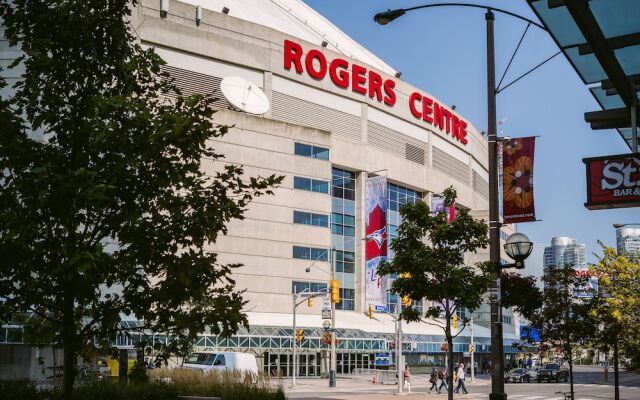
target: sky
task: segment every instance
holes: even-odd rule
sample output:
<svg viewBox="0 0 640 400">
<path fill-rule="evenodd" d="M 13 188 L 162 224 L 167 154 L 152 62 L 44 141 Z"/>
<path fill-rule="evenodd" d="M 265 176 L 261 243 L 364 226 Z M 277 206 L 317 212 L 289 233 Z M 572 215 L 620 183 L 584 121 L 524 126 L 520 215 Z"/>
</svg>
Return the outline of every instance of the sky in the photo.
<svg viewBox="0 0 640 400">
<path fill-rule="evenodd" d="M 592 131 L 584 119 L 584 113 L 601 109 L 562 53 L 497 96 L 497 119 L 505 121 L 497 127 L 499 135 L 515 137 L 537 135 L 534 172 L 535 202 L 538 222 L 518 224 L 517 229 L 528 235 L 533 242 L 549 244 L 553 236 L 570 236 L 587 245 L 587 261 L 596 261 L 594 253 L 602 254 L 598 241 L 615 248 L 615 231 L 611 224 L 640 222 L 640 208 L 590 211 L 583 206 L 586 200 L 586 179 L 583 158 L 606 155 L 629 153 L 629 149 L 615 130 Z M 431 2 L 427 0 L 303 0 L 351 37 L 394 68 L 402 72 L 402 79 L 435 96 L 445 103 L 456 106 L 456 111 L 471 121 L 481 132 L 487 128 L 486 85 L 486 35 L 484 11 L 480 9 L 453 7 L 434 8 L 413 11 L 385 26 L 378 25 L 372 20 L 375 13 L 389 9 L 406 8 Z M 559 50 L 548 33 L 532 26 L 527 33 L 505 79 L 508 83 Z M 500 79 L 526 26 L 525 22 L 503 14 L 495 14 L 496 80 Z M 538 21 L 525 0 L 472 0 L 468 3 L 489 4 Z"/>
</svg>

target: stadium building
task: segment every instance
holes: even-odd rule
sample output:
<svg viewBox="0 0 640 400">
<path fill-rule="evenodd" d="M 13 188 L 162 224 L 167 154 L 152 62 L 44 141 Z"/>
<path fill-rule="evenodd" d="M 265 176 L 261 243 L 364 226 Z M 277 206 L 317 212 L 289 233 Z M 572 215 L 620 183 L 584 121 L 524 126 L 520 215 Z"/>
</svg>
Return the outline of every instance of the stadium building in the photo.
<svg viewBox="0 0 640 400">
<path fill-rule="evenodd" d="M 386 178 L 386 236 L 393 241 L 400 221 L 398 210 L 403 204 L 423 200 L 429 202 L 451 184 L 458 192 L 457 206 L 486 219 L 488 214 L 488 160 L 487 141 L 471 122 L 431 94 L 400 79 L 401 74 L 345 34 L 300 0 L 142 0 L 134 10 L 131 22 L 143 47 L 153 47 L 166 62 L 165 70 L 174 77 L 183 94 L 218 93 L 216 122 L 234 126 L 215 146 L 228 163 L 242 164 L 248 176 L 277 174 L 286 177 L 274 196 L 260 197 L 250 204 L 244 220 L 231 222 L 228 234 L 221 237 L 211 250 L 219 254 L 220 262 L 244 264 L 232 273 L 239 289 L 244 289 L 250 326 L 229 338 L 203 334 L 196 345 L 198 349 L 254 352 L 266 372 L 292 375 L 292 319 L 293 293 L 305 290 L 321 291 L 327 288 L 332 266 L 340 283 L 340 301 L 337 305 L 338 375 L 374 365 L 376 353 L 394 352 L 395 329 L 393 316 L 400 301 L 394 294 L 385 293 L 386 312 L 377 312 L 372 320 L 367 315 L 366 237 L 367 179 L 376 176 Z M 297 308 L 297 324 L 306 334 L 300 346 L 299 376 L 321 376 L 328 369 L 328 347 L 322 340 L 322 297 L 309 306 L 305 303 Z M 407 362 L 415 367 L 444 363 L 443 331 L 426 323 L 403 324 L 403 350 Z M 488 307 L 482 307 L 474 325 L 476 360 L 489 359 L 490 337 Z M 503 315 L 506 358 L 518 351 L 510 345 L 519 338 L 517 318 L 507 309 Z M 455 339 L 454 350 L 459 358 L 467 358 L 471 332 L 468 327 Z M 259 115 L 242 101 L 242 94 L 268 100 L 258 105 Z M 0 339 L 20 341 L 17 327 L 5 327 Z M 221 81 L 233 77 L 225 82 L 245 82 L 230 94 L 221 92 Z M 117 344 L 124 348 L 134 345 L 136 338 L 121 337 Z M 488 252 L 468 256 L 469 263 L 488 259 Z M 219 166 L 205 163 L 204 167 L 214 172 Z M 511 228 L 505 226 L 501 235 L 503 241 Z M 428 304 L 417 302 L 412 307 L 426 308 Z M 329 257 L 335 248 L 335 263 Z M 155 340 L 169 340 L 160 334 Z"/>
</svg>

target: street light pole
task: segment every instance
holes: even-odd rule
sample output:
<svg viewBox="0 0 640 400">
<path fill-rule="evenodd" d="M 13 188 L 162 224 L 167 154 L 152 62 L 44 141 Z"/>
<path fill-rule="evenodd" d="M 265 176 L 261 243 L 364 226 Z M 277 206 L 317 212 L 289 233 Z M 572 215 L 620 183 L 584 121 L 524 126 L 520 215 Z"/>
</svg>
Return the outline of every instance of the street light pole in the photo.
<svg viewBox="0 0 640 400">
<path fill-rule="evenodd" d="M 485 12 L 487 43 L 487 95 L 488 129 L 489 169 L 489 230 L 490 262 L 495 269 L 496 279 L 494 289 L 491 298 L 491 322 L 492 390 L 490 394 L 490 400 L 506 400 L 507 396 L 504 391 L 503 340 L 500 295 L 501 297 L 500 278 L 501 274 L 500 261 L 500 253 L 499 230 L 501 225 L 499 219 L 499 207 L 497 151 L 497 132 L 495 74 L 494 15 L 490 8 Z"/>
</svg>

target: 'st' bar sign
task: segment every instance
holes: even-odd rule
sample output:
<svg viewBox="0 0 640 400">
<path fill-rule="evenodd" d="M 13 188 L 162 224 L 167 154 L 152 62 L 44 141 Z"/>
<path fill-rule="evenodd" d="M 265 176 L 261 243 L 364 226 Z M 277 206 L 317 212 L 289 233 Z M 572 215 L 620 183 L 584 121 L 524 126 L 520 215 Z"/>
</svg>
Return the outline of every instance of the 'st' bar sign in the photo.
<svg viewBox="0 0 640 400">
<path fill-rule="evenodd" d="M 640 207 L 640 153 L 627 154 L 583 159 L 587 170 L 587 201 L 584 205 L 590 210 L 632 207 Z"/>
</svg>

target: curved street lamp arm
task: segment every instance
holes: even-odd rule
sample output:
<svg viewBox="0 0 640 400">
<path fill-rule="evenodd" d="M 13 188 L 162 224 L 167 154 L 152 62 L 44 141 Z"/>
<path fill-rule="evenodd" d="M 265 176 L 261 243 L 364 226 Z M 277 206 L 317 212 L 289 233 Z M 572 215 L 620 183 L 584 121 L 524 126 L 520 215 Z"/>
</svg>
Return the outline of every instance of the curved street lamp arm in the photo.
<svg viewBox="0 0 640 400">
<path fill-rule="evenodd" d="M 448 6 L 455 6 L 477 8 L 483 9 L 489 11 L 493 11 L 512 16 L 519 19 L 529 23 L 545 31 L 548 31 L 545 27 L 538 23 L 527 18 L 506 10 L 489 6 L 476 4 L 464 3 L 438 3 L 434 4 L 427 4 L 403 9 L 405 12 L 419 9 L 428 8 Z"/>
</svg>

